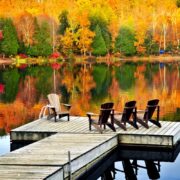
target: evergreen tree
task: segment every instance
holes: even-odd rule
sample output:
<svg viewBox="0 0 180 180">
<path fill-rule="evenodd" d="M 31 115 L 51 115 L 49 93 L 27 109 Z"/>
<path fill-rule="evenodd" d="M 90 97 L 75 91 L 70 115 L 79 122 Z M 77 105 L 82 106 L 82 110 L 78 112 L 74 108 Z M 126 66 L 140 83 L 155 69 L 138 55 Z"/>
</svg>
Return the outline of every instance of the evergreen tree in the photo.
<svg viewBox="0 0 180 180">
<path fill-rule="evenodd" d="M 65 9 L 64 12 L 63 10 L 59 17 L 60 26 L 59 27 L 59 34 L 64 35 L 67 28 L 70 27 L 68 20 L 68 13 Z"/>
<path fill-rule="evenodd" d="M 122 27 L 120 30 L 118 35 L 115 41 L 115 51 L 118 52 L 122 53 L 128 56 L 135 55 L 136 51 L 136 49 L 134 45 L 135 41 L 135 35 L 133 31 L 127 27 Z"/>
<path fill-rule="evenodd" d="M 29 55 L 34 56 L 49 56 L 52 52 L 52 47 L 50 41 L 51 43 L 50 30 L 50 29 L 47 23 L 45 22 L 44 22 L 39 26 L 36 20 L 35 21 L 35 27 L 34 42 L 33 46 L 29 47 L 28 52 Z"/>
<path fill-rule="evenodd" d="M 97 25 L 95 30 L 95 34 L 96 34 L 93 40 L 92 46 L 93 48 L 93 53 L 92 51 L 93 55 L 99 56 L 97 55 L 105 55 L 107 54 L 107 50 L 105 42 L 102 35 L 101 30 L 99 26 L 100 25 Z"/>
<path fill-rule="evenodd" d="M 15 28 L 11 19 L 2 19 L 1 22 L 2 30 L 3 34 L 3 38 L 0 42 L 0 53 L 2 53 L 6 55 L 6 56 L 15 55 L 17 54 L 19 46 L 18 42 L 17 33 Z"/>
<path fill-rule="evenodd" d="M 106 45 L 107 51 L 110 51 L 111 49 L 112 38 L 110 33 L 108 29 L 108 23 L 100 17 L 94 16 L 90 17 L 90 19 L 91 24 L 90 29 L 93 31 L 95 31 L 97 25 L 100 27 L 103 39 L 104 39 Z"/>
</svg>

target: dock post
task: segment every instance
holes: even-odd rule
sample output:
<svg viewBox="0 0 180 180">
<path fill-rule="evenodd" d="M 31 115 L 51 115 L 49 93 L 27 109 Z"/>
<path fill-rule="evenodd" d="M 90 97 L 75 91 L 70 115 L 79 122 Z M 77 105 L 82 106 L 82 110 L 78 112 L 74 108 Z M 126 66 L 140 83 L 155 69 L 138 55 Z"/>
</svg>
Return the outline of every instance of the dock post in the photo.
<svg viewBox="0 0 180 180">
<path fill-rule="evenodd" d="M 69 180 L 73 179 L 71 177 L 71 154 L 69 150 L 68 152 L 68 156 L 69 168 Z"/>
</svg>

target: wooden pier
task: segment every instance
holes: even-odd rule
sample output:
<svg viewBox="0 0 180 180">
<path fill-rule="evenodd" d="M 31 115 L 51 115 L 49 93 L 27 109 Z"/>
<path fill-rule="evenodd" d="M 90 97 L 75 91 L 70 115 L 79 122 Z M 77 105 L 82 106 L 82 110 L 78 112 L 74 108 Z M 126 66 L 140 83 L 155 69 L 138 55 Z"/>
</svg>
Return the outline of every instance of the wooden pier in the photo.
<svg viewBox="0 0 180 180">
<path fill-rule="evenodd" d="M 66 117 L 62 118 L 62 119 L 55 123 L 53 119 L 51 120 L 46 120 L 46 118 L 37 120 L 25 125 L 15 129 L 11 131 L 10 136 L 12 142 L 17 141 L 37 141 L 57 133 L 66 134 L 90 134 L 99 135 L 99 133 L 96 129 L 92 129 L 92 131 L 89 131 L 88 117 L 81 117 L 71 116 L 71 120 L 66 122 Z M 116 126 L 116 132 L 114 132 L 108 128 L 104 131 L 104 134 L 112 134 L 117 135 L 120 144 L 135 145 L 158 146 L 171 147 L 175 146 L 180 139 L 180 122 L 175 122 L 161 121 L 162 127 L 160 128 L 150 123 L 149 124 L 150 128 L 147 129 L 139 125 L 139 129 L 136 129 L 131 126 L 127 124 L 127 132 L 117 126 Z"/>
<path fill-rule="evenodd" d="M 161 129 L 151 124 L 149 129 L 139 126 L 138 130 L 130 126 L 127 126 L 127 131 L 125 131 L 116 126 L 116 132 L 112 132 L 108 127 L 103 134 L 99 134 L 96 129 L 88 130 L 88 121 L 87 117 L 74 117 L 76 116 L 70 118 L 70 122 L 66 121 L 66 117 L 56 122 L 53 120 L 40 119 L 15 129 L 10 132 L 11 142 L 34 141 L 38 141 L 27 146 L 0 157 L 0 178 L 7 179 L 29 179 L 65 179 L 71 176 L 71 179 L 75 179 L 90 168 L 100 160 L 106 156 L 120 144 L 127 145 L 162 147 L 172 148 L 177 145 L 180 138 L 180 122 L 161 122 L 162 126 Z M 70 159 L 69 161 L 68 152 L 70 152 Z"/>
</svg>

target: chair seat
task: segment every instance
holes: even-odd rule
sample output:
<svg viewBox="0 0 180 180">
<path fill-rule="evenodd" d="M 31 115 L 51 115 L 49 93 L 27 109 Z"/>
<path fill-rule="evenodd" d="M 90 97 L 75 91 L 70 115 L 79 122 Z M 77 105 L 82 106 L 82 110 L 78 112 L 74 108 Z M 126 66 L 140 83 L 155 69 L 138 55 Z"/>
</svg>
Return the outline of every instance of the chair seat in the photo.
<svg viewBox="0 0 180 180">
<path fill-rule="evenodd" d="M 68 115 L 70 113 L 67 111 L 62 112 L 64 111 L 62 111 L 60 112 L 56 112 L 57 115 Z"/>
</svg>

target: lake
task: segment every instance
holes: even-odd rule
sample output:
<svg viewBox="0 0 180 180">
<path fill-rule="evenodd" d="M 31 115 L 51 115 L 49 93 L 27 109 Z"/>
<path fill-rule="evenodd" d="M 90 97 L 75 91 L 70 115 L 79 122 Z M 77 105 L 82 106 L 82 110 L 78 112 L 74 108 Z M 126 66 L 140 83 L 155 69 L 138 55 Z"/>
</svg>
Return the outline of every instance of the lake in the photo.
<svg viewBox="0 0 180 180">
<path fill-rule="evenodd" d="M 22 64 L 17 66 L 13 65 L 0 66 L 0 153 L 1 155 L 9 152 L 10 141 L 8 134 L 12 129 L 27 123 L 38 118 L 39 113 L 43 105 L 47 104 L 47 94 L 55 92 L 61 95 L 61 102 L 72 104 L 71 113 L 73 115 L 85 115 L 87 111 L 98 112 L 100 105 L 105 102 L 110 101 L 114 102 L 115 109 L 119 111 L 123 109 L 125 102 L 131 100 L 137 100 L 137 109 L 144 109 L 148 100 L 156 98 L 160 99 L 160 119 L 164 121 L 180 121 L 180 63 L 178 62 L 169 63 L 159 62 L 126 62 L 122 62 L 107 64 L 103 63 L 93 64 L 81 64 L 71 65 L 67 63 L 57 63 L 34 65 Z M 174 163 L 163 162 L 161 166 L 161 179 L 179 179 L 180 175 L 178 171 L 176 171 L 177 167 L 180 167 L 180 159 L 178 155 Z M 138 179 L 147 178 L 142 168 L 138 177 Z M 117 173 L 117 178 L 124 177 L 124 173 Z M 116 166 L 120 166 L 123 164 L 118 162 Z M 173 168 L 173 173 L 171 174 Z"/>
</svg>

